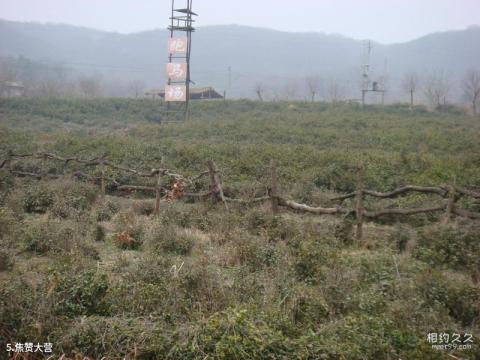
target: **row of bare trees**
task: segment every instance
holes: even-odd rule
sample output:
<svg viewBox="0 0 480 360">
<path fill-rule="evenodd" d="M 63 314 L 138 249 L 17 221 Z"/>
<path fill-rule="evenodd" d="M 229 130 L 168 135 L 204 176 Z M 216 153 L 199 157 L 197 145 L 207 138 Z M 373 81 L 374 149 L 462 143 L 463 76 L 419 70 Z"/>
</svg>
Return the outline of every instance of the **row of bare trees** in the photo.
<svg viewBox="0 0 480 360">
<path fill-rule="evenodd" d="M 446 104 L 446 100 L 453 86 L 453 82 L 450 76 L 445 71 L 439 70 L 441 71 L 435 71 L 428 75 L 424 82 L 423 87 L 424 93 L 430 104 L 436 107 L 439 107 Z M 467 72 L 462 80 L 461 85 L 463 99 L 470 104 L 473 114 L 477 115 L 477 108 L 480 101 L 480 71 L 471 69 Z M 418 92 L 422 85 L 419 77 L 416 73 L 410 72 L 405 75 L 402 82 L 402 89 L 410 95 L 410 106 L 413 107 L 415 99 L 415 94 Z"/>
<path fill-rule="evenodd" d="M 134 97 L 136 98 L 141 97 L 145 94 L 146 84 L 141 80 L 121 80 L 106 79 L 100 72 L 85 72 L 75 71 L 60 64 L 49 64 L 38 62 L 22 57 L 0 57 L 0 83 L 14 82 L 23 86 L 25 96 L 44 97 L 95 97 L 104 96 Z"/>
<path fill-rule="evenodd" d="M 326 80 L 317 75 L 313 75 L 305 78 L 305 89 L 308 97 L 311 102 L 314 102 L 322 98 L 334 103 L 346 100 L 347 98 L 347 86 L 340 79 L 333 78 Z M 292 80 L 286 82 L 283 87 L 274 87 L 270 89 L 266 86 L 264 82 L 259 82 L 255 83 L 254 90 L 258 100 L 263 101 L 266 97 L 267 90 L 272 90 L 272 100 L 289 100 L 298 99 L 301 94 L 298 88 L 298 83 Z"/>
<path fill-rule="evenodd" d="M 408 95 L 411 109 L 419 101 L 420 95 L 434 108 L 440 108 L 448 104 L 448 99 L 452 94 L 455 84 L 451 75 L 444 70 L 434 70 L 422 77 L 415 72 L 409 72 L 404 75 L 400 84 L 402 92 Z M 322 99 L 334 102 L 343 101 L 347 99 L 347 89 L 346 82 L 336 78 L 324 79 L 317 75 L 305 76 L 305 87 L 306 99 L 312 102 Z M 477 116 L 480 100 L 480 70 L 471 69 L 465 74 L 460 83 L 462 100 L 469 104 L 473 114 Z M 278 96 L 277 90 L 273 90 L 273 99 L 291 100 L 298 97 L 297 94 L 299 84 L 292 81 L 287 81 L 282 92 L 282 96 Z M 254 89 L 257 99 L 262 101 L 266 98 L 267 86 L 261 82 L 257 82 Z"/>
<path fill-rule="evenodd" d="M 464 93 L 465 98 L 469 101 L 472 106 L 472 110 L 474 115 L 478 114 L 477 113 L 477 107 L 480 102 L 480 71 L 470 70 L 465 77 L 462 85 Z"/>
</svg>

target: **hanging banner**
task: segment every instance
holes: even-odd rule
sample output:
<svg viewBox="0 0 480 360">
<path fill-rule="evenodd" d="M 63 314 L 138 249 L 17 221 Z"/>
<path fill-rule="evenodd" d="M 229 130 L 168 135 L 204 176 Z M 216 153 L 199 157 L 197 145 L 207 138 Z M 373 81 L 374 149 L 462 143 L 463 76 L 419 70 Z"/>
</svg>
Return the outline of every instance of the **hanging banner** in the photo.
<svg viewBox="0 0 480 360">
<path fill-rule="evenodd" d="M 185 102 L 186 100 L 186 86 L 184 85 L 167 85 L 165 88 L 165 101 L 168 102 Z"/>
<path fill-rule="evenodd" d="M 188 40 L 187 37 L 181 37 L 177 38 L 169 38 L 168 41 L 168 50 L 169 54 L 176 54 L 180 53 L 183 54 L 187 53 L 188 44 Z"/>
<path fill-rule="evenodd" d="M 185 81 L 187 76 L 187 64 L 185 63 L 168 63 L 166 67 L 167 78 L 174 81 Z"/>
</svg>

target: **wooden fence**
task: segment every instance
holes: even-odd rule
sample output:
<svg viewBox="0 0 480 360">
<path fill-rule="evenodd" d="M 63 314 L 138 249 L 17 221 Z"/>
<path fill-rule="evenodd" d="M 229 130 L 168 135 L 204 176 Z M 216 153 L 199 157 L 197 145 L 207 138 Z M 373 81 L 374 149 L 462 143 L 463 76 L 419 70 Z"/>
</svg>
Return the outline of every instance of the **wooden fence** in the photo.
<svg viewBox="0 0 480 360">
<path fill-rule="evenodd" d="M 100 192 L 103 197 L 106 192 L 106 182 L 110 180 L 118 191 L 139 191 L 151 193 L 155 193 L 155 213 L 159 214 L 160 202 L 161 198 L 168 199 L 192 198 L 204 201 L 222 202 L 228 212 L 230 203 L 249 204 L 270 202 L 273 214 L 278 213 L 280 207 L 300 212 L 322 215 L 333 215 L 354 216 L 356 220 L 356 239 L 362 239 L 362 230 L 365 220 L 372 220 L 386 216 L 423 214 L 427 213 L 444 212 L 444 222 L 448 221 L 454 216 L 476 220 L 480 220 L 480 213 L 458 207 L 457 203 L 463 196 L 480 200 L 480 192 L 461 188 L 454 185 L 434 187 L 426 187 L 410 185 L 399 188 L 389 192 L 381 192 L 365 189 L 363 184 L 361 168 L 357 173 L 357 190 L 351 193 L 329 199 L 339 205 L 332 207 L 314 207 L 287 199 L 278 194 L 276 162 L 272 161 L 270 165 L 271 183 L 264 196 L 251 199 L 230 198 L 224 194 L 222 182 L 215 162 L 211 160 L 207 162 L 207 170 L 191 179 L 161 167 L 144 172 L 112 163 L 103 157 L 87 160 L 76 157 L 64 157 L 50 153 L 15 154 L 9 151 L 6 159 L 0 162 L 0 169 L 4 168 L 16 176 L 27 177 L 32 177 L 36 179 L 61 177 L 59 175 L 41 174 L 19 171 L 12 168 L 12 162 L 27 158 L 60 161 L 65 164 L 72 163 L 77 163 L 86 167 L 98 166 L 101 176 L 94 176 L 79 170 L 72 172 L 73 176 L 95 181 L 100 183 Z M 435 195 L 442 199 L 441 205 L 419 208 L 389 208 L 372 211 L 365 208 L 364 201 L 367 196 L 379 199 L 390 199 L 405 195 L 410 193 L 419 193 Z M 148 186 L 120 184 L 114 179 L 106 179 L 105 168 L 109 168 L 133 174 L 139 177 L 150 178 L 156 178 L 156 186 Z M 185 190 L 197 180 L 208 175 L 209 179 L 209 190 L 202 193 L 190 193 Z M 348 208 L 341 206 L 346 199 L 353 199 L 355 203 L 355 208 Z M 174 185 L 170 189 L 164 186 L 163 178 L 174 178 Z"/>
</svg>

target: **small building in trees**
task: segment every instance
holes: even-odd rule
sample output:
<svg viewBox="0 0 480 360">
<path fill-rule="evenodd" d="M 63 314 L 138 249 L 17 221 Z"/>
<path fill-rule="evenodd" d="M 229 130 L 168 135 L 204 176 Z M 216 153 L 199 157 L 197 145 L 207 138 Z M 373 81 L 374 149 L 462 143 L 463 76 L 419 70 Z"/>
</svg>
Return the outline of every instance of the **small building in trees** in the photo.
<svg viewBox="0 0 480 360">
<path fill-rule="evenodd" d="M 24 96 L 25 92 L 25 88 L 22 82 L 8 81 L 0 81 L 0 96 L 3 97 L 17 97 Z"/>
<path fill-rule="evenodd" d="M 220 99 L 224 99 L 224 96 L 216 91 L 213 87 L 203 87 L 201 88 L 190 88 L 190 100 L 207 100 Z M 165 97 L 165 89 L 153 89 L 146 92 L 146 96 L 150 96 L 150 97 L 154 98 L 158 97 L 164 99 Z"/>
</svg>

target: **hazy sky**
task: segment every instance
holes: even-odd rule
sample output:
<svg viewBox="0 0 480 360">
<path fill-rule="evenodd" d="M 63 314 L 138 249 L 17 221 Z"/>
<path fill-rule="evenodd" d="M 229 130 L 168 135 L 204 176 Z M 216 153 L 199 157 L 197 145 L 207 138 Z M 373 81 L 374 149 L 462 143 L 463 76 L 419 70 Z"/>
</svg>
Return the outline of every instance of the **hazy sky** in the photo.
<svg viewBox="0 0 480 360">
<path fill-rule="evenodd" d="M 341 34 L 359 39 L 371 39 L 384 43 L 399 42 L 413 39 L 432 32 L 464 28 L 472 24 L 480 24 L 480 0 L 294 0 L 242 0 L 236 1 L 214 0 L 193 0 L 194 10 L 200 14 L 197 25 L 235 24 L 266 27 L 280 30 L 301 32 L 310 31 Z M 167 27 L 171 0 L 0 0 L 0 18 L 12 20 L 63 23 L 125 33 Z M 180 5 L 187 0 L 176 0 Z"/>
</svg>

